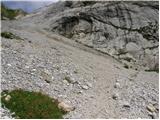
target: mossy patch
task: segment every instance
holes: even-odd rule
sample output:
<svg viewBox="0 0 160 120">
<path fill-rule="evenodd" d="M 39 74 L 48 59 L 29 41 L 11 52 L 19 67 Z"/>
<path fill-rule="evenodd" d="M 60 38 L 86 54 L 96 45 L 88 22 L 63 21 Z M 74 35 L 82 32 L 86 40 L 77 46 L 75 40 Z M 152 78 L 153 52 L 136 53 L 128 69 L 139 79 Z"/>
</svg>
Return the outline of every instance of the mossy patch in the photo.
<svg viewBox="0 0 160 120">
<path fill-rule="evenodd" d="M 7 107 L 11 112 L 15 112 L 15 116 L 22 119 L 57 119 L 61 119 L 65 113 L 65 112 L 59 109 L 58 107 L 58 103 L 53 99 L 48 96 L 38 92 L 32 92 L 20 90 L 14 90 L 10 92 L 6 91 L 5 91 L 1 93 L 2 95 L 1 99 L 2 103 L 2 107 Z M 12 98 L 8 101 L 5 100 L 6 96 L 4 95 L 10 95 L 11 97 Z"/>
<path fill-rule="evenodd" d="M 18 36 L 13 34 L 14 33 L 9 32 L 5 32 L 7 31 L 3 32 L 2 31 L 1 36 L 8 39 L 12 39 L 23 40 L 23 39 Z"/>
</svg>

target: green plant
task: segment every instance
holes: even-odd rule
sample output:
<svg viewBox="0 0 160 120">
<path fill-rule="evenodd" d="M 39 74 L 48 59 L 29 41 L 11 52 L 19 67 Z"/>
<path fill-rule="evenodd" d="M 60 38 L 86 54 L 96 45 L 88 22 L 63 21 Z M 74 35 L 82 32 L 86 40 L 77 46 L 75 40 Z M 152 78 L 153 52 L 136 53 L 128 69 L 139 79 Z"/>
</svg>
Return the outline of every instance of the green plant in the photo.
<svg viewBox="0 0 160 120">
<path fill-rule="evenodd" d="M 27 13 L 20 9 L 13 10 L 8 8 L 2 3 L 1 4 L 1 19 L 4 20 L 7 18 L 10 20 L 14 20 L 16 16 L 18 16 L 20 14 L 26 15 Z"/>
<path fill-rule="evenodd" d="M 1 35 L 2 37 L 10 39 L 15 39 L 22 40 L 22 38 L 21 38 L 18 36 L 17 36 L 10 32 L 2 32 Z"/>
<path fill-rule="evenodd" d="M 48 118 L 52 119 L 56 119 L 63 118 L 62 116 L 66 113 L 65 112 L 59 109 L 58 106 L 58 102 L 55 100 L 46 95 L 44 95 L 38 92 L 34 92 L 24 91 L 20 89 L 21 90 L 14 90 L 10 92 L 6 91 L 5 91 L 1 93 L 2 95 L 1 99 L 2 103 L 2 107 L 4 106 L 11 110 L 11 112 L 15 112 L 16 117 L 18 117 L 24 119 L 38 119 L 36 118 L 43 119 L 48 119 Z M 6 94 L 11 96 L 11 99 L 8 101 L 5 100 L 6 96 L 3 96 Z"/>
</svg>

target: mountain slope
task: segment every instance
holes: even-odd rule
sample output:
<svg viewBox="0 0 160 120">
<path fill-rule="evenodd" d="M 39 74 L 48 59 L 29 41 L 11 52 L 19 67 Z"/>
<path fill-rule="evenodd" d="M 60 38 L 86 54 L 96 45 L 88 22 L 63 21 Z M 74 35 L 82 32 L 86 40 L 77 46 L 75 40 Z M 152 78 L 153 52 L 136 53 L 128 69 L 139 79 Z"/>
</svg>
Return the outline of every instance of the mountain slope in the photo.
<svg viewBox="0 0 160 120">
<path fill-rule="evenodd" d="M 2 3 L 1 4 L 1 19 L 3 20 L 7 19 L 12 20 L 25 16 L 27 13 L 20 9 L 13 10 L 8 8 Z"/>
<path fill-rule="evenodd" d="M 100 34 L 104 32 L 113 33 L 117 32 L 116 38 L 106 42 L 110 45 L 106 48 L 110 47 L 111 51 L 115 40 L 119 41 L 126 37 L 128 41 L 130 40 L 127 35 L 133 34 L 131 41 L 134 40 L 134 42 L 142 47 L 145 43 L 155 45 L 151 41 L 155 40 L 155 44 L 158 44 L 156 31 L 154 39 L 143 42 L 144 39 L 140 33 L 133 31 L 125 34 L 126 28 L 124 30 L 113 27 L 116 25 L 110 25 L 107 20 L 113 22 L 120 18 L 128 19 L 126 16 L 126 11 L 132 11 L 146 9 L 146 10 L 136 14 L 140 17 L 140 21 L 142 21 L 142 16 L 149 21 L 158 18 L 154 18 L 157 14 L 157 3 L 151 5 L 150 3 L 140 2 L 125 3 L 128 9 L 123 11 L 122 3 L 120 2 L 96 2 L 87 3 L 79 2 L 71 3 L 59 2 L 45 8 L 41 11 L 38 11 L 19 20 L 11 22 L 7 21 L 2 21 L 2 32 L 7 31 L 23 39 L 20 40 L 14 39 L 9 39 L 2 37 L 2 91 L 7 90 L 22 89 L 30 91 L 38 91 L 64 102 L 68 105 L 73 106 L 75 109 L 66 114 L 63 118 L 75 118 L 79 119 L 88 118 L 159 118 L 159 74 L 154 71 L 147 72 L 142 69 L 135 70 L 131 68 L 127 69 L 118 57 L 116 61 L 109 52 L 102 52 L 98 50 L 85 42 L 91 42 L 87 39 L 99 39 L 104 36 Z M 137 27 L 134 23 L 132 30 L 137 29 L 143 26 L 145 30 L 146 25 L 150 26 L 148 22 L 144 23 L 138 22 Z M 117 8 L 119 12 L 122 11 L 125 13 L 117 13 L 122 16 L 114 17 L 112 13 Z M 81 32 L 85 34 L 84 38 L 80 35 L 79 39 L 74 39 L 74 36 Z M 136 35 L 141 35 L 142 39 L 134 39 Z M 98 31 L 91 32 L 96 29 L 93 29 L 99 27 Z M 149 16 L 147 16 L 150 11 L 154 12 Z M 119 47 L 124 47 L 120 44 L 115 44 Z M 104 45 L 97 42 L 95 45 Z M 130 48 L 135 46 L 132 43 Z M 105 41 L 111 37 L 106 37 Z M 153 50 L 157 51 L 157 46 Z M 150 35 L 149 38 L 153 37 L 154 35 Z M 89 16 L 94 14 L 93 18 Z M 140 68 L 143 66 L 139 65 L 137 66 Z M 105 18 L 108 14 L 109 18 Z M 134 20 L 134 16 L 130 17 Z M 135 64 L 133 67 L 137 68 Z M 103 23 L 105 19 L 107 21 Z M 129 22 L 123 22 L 127 24 Z M 119 22 L 117 21 L 117 26 Z"/>
<path fill-rule="evenodd" d="M 44 10 L 40 12 L 33 18 L 36 22 L 40 23 L 43 28 L 47 29 L 52 32 L 57 33 L 73 40 L 108 54 L 118 59 L 130 68 L 136 69 L 140 69 L 152 71 L 158 71 L 159 67 L 158 58 L 158 48 L 159 44 L 158 37 L 158 16 L 157 18 L 159 12 L 158 7 L 158 2 L 153 2 L 149 1 L 147 2 L 143 1 L 139 2 L 134 1 L 128 2 L 117 2 L 113 1 L 107 2 L 76 2 L 69 1 L 65 2 L 59 2 L 55 4 L 50 6 Z"/>
</svg>

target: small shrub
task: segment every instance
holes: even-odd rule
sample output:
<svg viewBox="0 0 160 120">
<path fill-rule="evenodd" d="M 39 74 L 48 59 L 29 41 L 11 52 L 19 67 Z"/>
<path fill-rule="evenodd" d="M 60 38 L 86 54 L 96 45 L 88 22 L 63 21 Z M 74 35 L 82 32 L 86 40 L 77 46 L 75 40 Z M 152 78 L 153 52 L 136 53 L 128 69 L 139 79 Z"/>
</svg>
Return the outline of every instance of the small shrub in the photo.
<svg viewBox="0 0 160 120">
<path fill-rule="evenodd" d="M 17 36 L 10 32 L 3 32 L 2 31 L 1 36 L 8 39 L 16 39 L 23 40 L 18 36 Z"/>
<path fill-rule="evenodd" d="M 1 36 L 5 38 L 13 39 L 13 35 L 14 36 L 12 33 L 8 32 L 3 32 L 2 31 Z"/>
<path fill-rule="evenodd" d="M 15 116 L 24 119 L 38 119 L 36 118 L 43 119 L 48 119 L 48 118 L 52 119 L 56 119 L 63 118 L 62 116 L 66 113 L 65 112 L 59 109 L 56 100 L 54 100 L 48 96 L 40 93 L 34 92 L 25 91 L 21 90 L 14 90 L 10 92 L 6 91 L 2 92 L 2 96 L 1 99 L 2 103 L 2 107 L 4 106 L 11 110 L 11 112 L 15 112 Z M 10 97 L 12 98 L 8 101 L 5 100 L 5 94 L 12 96 Z"/>
</svg>

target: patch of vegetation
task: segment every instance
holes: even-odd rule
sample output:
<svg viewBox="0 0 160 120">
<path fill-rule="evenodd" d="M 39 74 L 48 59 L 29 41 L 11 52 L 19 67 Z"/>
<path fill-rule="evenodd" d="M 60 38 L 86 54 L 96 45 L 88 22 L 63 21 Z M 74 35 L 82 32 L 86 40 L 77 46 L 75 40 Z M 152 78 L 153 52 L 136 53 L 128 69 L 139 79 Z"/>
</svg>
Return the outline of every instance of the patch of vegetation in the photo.
<svg viewBox="0 0 160 120">
<path fill-rule="evenodd" d="M 3 32 L 2 31 L 1 36 L 8 39 L 16 39 L 21 40 L 23 39 L 18 36 L 13 34 L 14 33 L 8 32 Z"/>
<path fill-rule="evenodd" d="M 4 20 L 6 19 L 13 20 L 15 19 L 15 17 L 21 14 L 26 15 L 27 13 L 20 9 L 13 10 L 8 8 L 2 3 L 1 4 L 1 19 Z"/>
<path fill-rule="evenodd" d="M 65 113 L 65 112 L 59 109 L 58 106 L 58 102 L 55 100 L 46 95 L 41 94 L 41 93 L 25 91 L 21 90 L 14 90 L 10 92 L 6 91 L 4 91 L 1 93 L 2 95 L 1 99 L 2 103 L 2 107 L 7 107 L 11 112 L 15 112 L 15 116 L 22 119 L 50 119 L 60 119 L 64 118 L 62 117 Z M 7 96 L 9 95 L 11 96 L 10 100 L 6 100 L 6 94 Z"/>
</svg>

